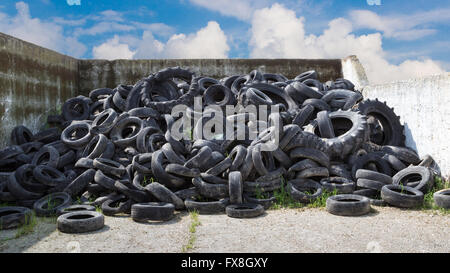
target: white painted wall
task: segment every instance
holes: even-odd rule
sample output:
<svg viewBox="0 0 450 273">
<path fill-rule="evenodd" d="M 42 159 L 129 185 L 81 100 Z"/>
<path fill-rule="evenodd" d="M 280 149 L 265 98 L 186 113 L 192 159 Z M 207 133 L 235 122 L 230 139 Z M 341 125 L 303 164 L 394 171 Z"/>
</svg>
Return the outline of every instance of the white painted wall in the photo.
<svg viewBox="0 0 450 273">
<path fill-rule="evenodd" d="M 401 122 L 405 125 L 406 145 L 415 150 L 422 156 L 429 154 L 436 160 L 444 177 L 450 177 L 450 73 L 445 74 L 407 80 L 386 84 L 365 86 L 363 90 L 364 98 L 368 98 L 373 99 L 377 98 L 381 101 L 386 101 L 389 106 L 394 108 L 395 113 L 401 117 Z"/>
</svg>

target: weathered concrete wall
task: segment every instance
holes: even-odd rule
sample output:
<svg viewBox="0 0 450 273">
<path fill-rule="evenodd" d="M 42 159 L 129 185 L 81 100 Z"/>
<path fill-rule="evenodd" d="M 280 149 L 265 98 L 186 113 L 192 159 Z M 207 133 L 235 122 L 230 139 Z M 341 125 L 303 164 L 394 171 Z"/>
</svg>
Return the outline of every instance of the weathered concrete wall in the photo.
<svg viewBox="0 0 450 273">
<path fill-rule="evenodd" d="M 43 125 L 48 112 L 64 102 L 68 98 L 74 96 L 78 90 L 78 60 L 18 39 L 1 33 L 0 34 L 0 147 L 5 146 L 9 141 L 10 132 L 14 126 L 23 124 L 35 132 Z"/>
<path fill-rule="evenodd" d="M 363 67 L 356 56 L 355 55 L 351 55 L 341 60 L 342 69 L 342 73 L 344 78 L 351 81 L 355 86 L 356 90 L 361 90 L 362 87 L 368 85 L 369 83 Z"/>
<path fill-rule="evenodd" d="M 450 73 L 445 74 L 408 80 L 387 84 L 366 86 L 363 91 L 364 98 L 377 98 L 382 101 L 386 101 L 389 106 L 395 108 L 395 113 L 401 117 L 401 122 L 405 124 L 406 145 L 414 149 L 422 156 L 429 153 L 438 163 L 444 176 L 450 176 L 450 86 Z"/>
<path fill-rule="evenodd" d="M 317 70 L 321 82 L 343 77 L 341 59 L 321 59 L 317 60 L 311 59 L 162 59 L 160 60 L 116 60 L 112 61 L 102 60 L 80 60 L 79 66 L 80 84 L 80 93 L 85 94 L 94 89 L 100 87 L 116 87 L 119 83 L 133 84 L 141 78 L 165 68 L 170 67 L 178 66 L 189 69 L 199 75 L 203 75 L 216 78 L 220 78 L 231 75 L 241 74 L 245 74 L 257 68 L 264 73 L 280 73 L 289 78 L 293 78 L 300 73 L 310 70 Z"/>
</svg>

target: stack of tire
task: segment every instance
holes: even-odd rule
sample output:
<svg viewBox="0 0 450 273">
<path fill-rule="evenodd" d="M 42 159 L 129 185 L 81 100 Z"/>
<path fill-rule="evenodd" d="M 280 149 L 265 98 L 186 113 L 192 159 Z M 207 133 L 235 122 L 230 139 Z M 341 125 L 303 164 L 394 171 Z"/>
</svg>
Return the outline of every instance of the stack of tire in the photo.
<svg viewBox="0 0 450 273">
<path fill-rule="evenodd" d="M 286 189 L 294 199 L 304 203 L 312 202 L 326 191 L 335 191 L 339 194 L 351 194 L 373 205 L 387 203 L 400 206 L 391 196 L 399 185 L 410 192 L 410 187 L 423 193 L 432 188 L 432 174 L 438 174 L 438 169 L 431 156 L 421 160 L 415 152 L 404 146 L 403 125 L 390 107 L 377 100 L 365 100 L 350 81 L 343 79 L 321 83 L 315 71 L 307 71 L 290 80 L 280 74 L 262 73 L 256 70 L 244 75 L 235 75 L 218 80 L 213 78 L 196 76 L 190 71 L 178 67 L 165 69 L 142 79 L 133 85 L 120 85 L 113 89 L 102 88 L 91 91 L 88 97 L 80 95 L 64 102 L 61 115 L 48 116 L 50 128 L 34 133 L 23 126 L 16 126 L 11 134 L 11 145 L 0 151 L 0 201 L 34 209 L 38 216 L 61 214 L 61 229 L 71 232 L 80 232 L 80 226 L 90 226 L 89 230 L 101 227 L 104 220 L 92 207 L 101 207 L 103 214 L 110 216 L 126 213 L 139 222 L 151 220 L 164 221 L 171 219 L 176 210 L 195 210 L 202 214 L 226 212 L 230 217 L 254 217 L 261 214 L 275 202 L 274 192 Z M 215 107 L 214 117 L 230 123 L 241 119 L 246 124 L 233 133 L 242 137 L 230 139 L 225 129 L 209 140 L 201 137 L 213 115 L 206 107 Z M 175 126 L 181 118 L 188 118 L 192 124 L 191 138 L 178 140 L 174 134 Z M 251 106 L 277 106 L 279 111 L 268 110 L 268 119 L 246 112 L 245 108 Z M 232 105 L 238 112 L 227 116 L 224 109 Z M 186 110 L 176 114 L 171 111 L 179 105 L 187 106 Z M 197 97 L 202 97 L 202 103 L 195 107 Z M 273 143 L 273 135 L 279 136 L 279 143 Z M 84 205 L 72 207 L 75 201 Z"/>
</svg>

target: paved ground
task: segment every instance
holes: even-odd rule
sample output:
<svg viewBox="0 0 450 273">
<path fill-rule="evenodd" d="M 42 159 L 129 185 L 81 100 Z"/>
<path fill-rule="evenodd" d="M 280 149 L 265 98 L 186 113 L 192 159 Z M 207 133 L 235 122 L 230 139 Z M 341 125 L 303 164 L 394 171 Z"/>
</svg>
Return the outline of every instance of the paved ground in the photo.
<svg viewBox="0 0 450 273">
<path fill-rule="evenodd" d="M 252 219 L 238 219 L 230 218 L 225 215 L 199 215 L 201 225 L 197 227 L 196 239 L 190 252 L 445 252 L 450 253 L 450 214 L 440 214 L 430 211 L 415 211 L 386 207 L 375 207 L 374 212 L 362 217 L 343 217 L 331 215 L 323 209 L 303 209 L 269 210 L 262 216 Z M 187 244 L 190 235 L 189 230 L 191 219 L 186 212 L 182 212 L 169 222 L 141 224 L 135 223 L 128 217 L 106 217 L 105 226 L 102 230 L 86 234 L 72 235 L 60 233 L 56 228 L 55 222 L 51 220 L 40 220 L 34 233 L 15 239 L 5 241 L 1 239 L 14 237 L 16 230 L 0 231 L 0 252 L 171 252 L 181 252 L 183 246 Z"/>
</svg>

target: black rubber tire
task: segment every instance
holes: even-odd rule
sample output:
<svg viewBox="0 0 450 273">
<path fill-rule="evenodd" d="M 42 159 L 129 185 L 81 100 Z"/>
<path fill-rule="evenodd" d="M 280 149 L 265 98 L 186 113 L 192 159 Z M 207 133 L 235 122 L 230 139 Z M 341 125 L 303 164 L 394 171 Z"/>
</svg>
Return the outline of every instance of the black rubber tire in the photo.
<svg viewBox="0 0 450 273">
<path fill-rule="evenodd" d="M 115 216 L 115 215 L 123 213 L 128 214 L 130 213 L 133 202 L 123 195 L 119 195 L 119 197 L 117 197 L 111 198 L 106 200 L 101 203 L 101 208 L 104 215 L 109 216 Z M 118 204 L 118 206 L 113 206 L 114 204 Z"/>
<path fill-rule="evenodd" d="M 313 117 L 314 111 L 315 110 L 314 106 L 310 105 L 305 105 L 305 106 L 301 108 L 294 118 L 293 117 L 292 123 L 298 125 L 301 129 L 305 124 L 306 126 Z"/>
<path fill-rule="evenodd" d="M 46 193 L 49 188 L 49 186 L 45 185 L 34 179 L 33 172 L 35 166 L 31 164 L 24 164 L 17 169 L 15 173 L 15 177 L 17 182 L 26 190 L 35 193 Z M 7 176 L 5 182 L 3 183 L 7 183 L 9 176 Z"/>
<path fill-rule="evenodd" d="M 229 190 L 228 185 L 218 184 L 214 184 L 205 182 L 201 177 L 197 177 L 192 179 L 192 183 L 197 189 L 200 194 L 205 197 L 215 199 L 219 199 L 224 198 L 229 196 Z"/>
<path fill-rule="evenodd" d="M 118 162 L 109 159 L 101 158 L 95 158 L 93 161 L 93 165 L 96 169 L 100 170 L 104 173 L 113 175 L 119 178 L 123 176 L 126 172 L 126 170 L 124 166 Z"/>
<path fill-rule="evenodd" d="M 411 149 L 407 147 L 389 146 L 382 146 L 381 148 L 381 152 L 382 152 L 396 156 L 397 158 L 406 163 L 416 165 L 420 163 L 420 159 L 416 152 Z"/>
<path fill-rule="evenodd" d="M 326 201 L 326 208 L 328 212 L 335 215 L 344 216 L 358 216 L 363 215 L 369 213 L 371 208 L 370 206 L 370 202 L 368 198 L 364 196 L 352 194 L 343 194 L 339 195 L 330 196 Z"/>
<path fill-rule="evenodd" d="M 26 127 L 21 125 L 14 127 L 11 133 L 11 135 L 10 139 L 11 145 L 21 145 L 32 141 L 33 139 L 33 135 L 31 131 Z"/>
<path fill-rule="evenodd" d="M 170 189 L 174 189 L 183 187 L 186 183 L 186 180 L 169 174 L 167 173 L 161 164 L 165 159 L 164 153 L 160 150 L 158 150 L 152 154 L 151 164 L 151 168 L 153 175 L 156 179 L 158 181 Z"/>
<path fill-rule="evenodd" d="M 379 195 L 380 191 L 375 190 L 371 189 L 358 189 L 353 192 L 353 194 L 358 195 L 364 196 L 370 198 L 368 199 L 372 198 L 377 197 L 375 196 Z"/>
<path fill-rule="evenodd" d="M 144 222 L 149 220 L 154 221 L 167 221 L 172 218 L 174 214 L 175 207 L 172 203 L 156 202 L 150 202 L 146 203 L 140 203 L 132 205 L 131 210 L 131 216 L 134 221 L 139 222 Z"/>
<path fill-rule="evenodd" d="M 77 211 L 96 211 L 96 209 L 94 206 L 88 205 L 78 204 L 74 204 L 76 205 L 71 205 L 57 210 L 57 216 Z"/>
<path fill-rule="evenodd" d="M 96 171 L 93 169 L 88 169 L 73 180 L 70 183 L 63 191 L 67 193 L 71 196 L 74 197 L 79 195 L 85 190 L 89 183 L 93 182 Z"/>
<path fill-rule="evenodd" d="M 420 191 L 416 189 L 406 186 L 391 184 L 390 185 L 386 185 L 382 187 L 381 191 L 381 195 L 382 199 L 391 205 L 398 207 L 407 208 L 411 208 L 418 207 L 422 205 L 424 200 L 424 194 Z M 407 192 L 411 194 L 400 193 L 403 192 Z"/>
<path fill-rule="evenodd" d="M 391 176 L 385 175 L 385 174 L 369 170 L 364 169 L 360 169 L 356 171 L 355 178 L 358 179 L 366 179 L 371 180 L 378 181 L 384 184 L 392 184 L 393 182 L 393 180 Z"/>
<path fill-rule="evenodd" d="M 393 184 L 398 185 L 410 186 L 424 193 L 424 194 L 428 192 L 433 187 L 434 183 L 434 177 L 432 173 L 429 168 L 424 167 L 420 166 L 411 166 L 400 171 L 393 176 Z M 411 183 L 406 182 L 412 178 L 419 181 Z"/>
<path fill-rule="evenodd" d="M 200 214 L 213 214 L 222 213 L 224 212 L 226 207 L 229 203 L 229 199 L 227 198 L 221 199 L 217 201 L 198 201 L 197 197 L 192 197 L 188 198 L 184 201 L 186 209 L 189 211 L 196 211 Z"/>
<path fill-rule="evenodd" d="M 376 154 L 374 153 L 369 153 L 367 154 L 362 156 L 358 158 L 352 167 L 352 176 L 355 180 L 356 178 L 356 174 L 357 170 L 362 169 L 368 164 L 370 163 L 374 163 L 376 165 L 378 172 L 382 173 L 386 175 L 390 176 L 392 171 L 387 161 L 386 161 Z"/>
<path fill-rule="evenodd" d="M 89 92 L 89 97 L 92 101 L 96 101 L 102 98 L 104 98 L 110 95 L 114 94 L 114 90 L 109 88 L 97 88 L 99 89 L 95 89 Z"/>
<path fill-rule="evenodd" d="M 133 184 L 126 180 L 122 180 L 120 181 L 115 181 L 114 186 L 116 190 L 115 191 L 120 193 L 124 195 L 130 199 L 133 203 L 142 203 L 152 201 L 151 197 L 147 192 L 136 189 L 135 189 Z"/>
<path fill-rule="evenodd" d="M 231 166 L 232 162 L 233 161 L 229 158 L 225 158 L 225 159 L 218 163 L 214 166 L 207 170 L 206 173 L 212 175 L 219 175 L 225 171 Z"/>
<path fill-rule="evenodd" d="M 83 157 L 79 159 L 78 160 L 73 167 L 78 168 L 88 168 L 90 169 L 94 168 L 93 163 L 93 159 L 85 158 Z"/>
<path fill-rule="evenodd" d="M 305 148 L 299 147 L 290 151 L 290 158 L 292 159 L 301 158 L 305 158 L 310 159 L 320 164 L 320 165 L 328 168 L 330 164 L 330 160 L 328 155 L 325 153 L 317 149 L 309 148 Z"/>
<path fill-rule="evenodd" d="M 200 173 L 200 176 L 205 182 L 215 184 L 228 184 L 228 180 L 221 177 L 212 175 L 205 173 Z"/>
<path fill-rule="evenodd" d="M 62 208 L 69 206 L 72 202 L 72 199 L 70 195 L 64 192 L 59 192 L 55 193 L 52 193 L 48 195 L 43 197 L 35 202 L 33 206 L 35 212 L 37 216 L 41 216 L 46 217 L 56 215 L 57 211 Z M 48 208 L 48 205 L 52 202 L 56 202 L 56 200 L 62 200 L 62 202 L 54 207 Z"/>
<path fill-rule="evenodd" d="M 109 109 L 105 109 L 103 112 L 96 116 L 91 125 L 91 129 L 90 130 L 91 134 L 108 134 L 115 125 L 117 120 L 118 114 L 114 109 L 110 108 Z"/>
<path fill-rule="evenodd" d="M 227 215 L 228 216 L 234 218 L 252 218 L 257 217 L 263 214 L 264 212 L 264 208 L 263 206 L 259 204 L 246 203 L 242 203 L 240 204 L 232 204 L 227 206 L 225 210 Z"/>
<path fill-rule="evenodd" d="M 114 191 L 117 189 L 114 186 L 114 184 L 117 179 L 116 177 L 112 178 L 105 174 L 100 170 L 97 170 L 94 176 L 94 182 L 106 189 Z"/>
<path fill-rule="evenodd" d="M 15 172 L 12 172 L 9 176 L 7 183 L 4 183 L 10 195 L 5 192 L 5 189 L 3 189 L 3 195 L 2 199 L 12 199 L 13 196 L 15 200 L 28 200 L 41 198 L 43 194 L 39 193 L 31 192 L 22 187 L 17 181 L 16 177 Z"/>
<path fill-rule="evenodd" d="M 302 82 L 308 79 L 318 79 L 318 75 L 316 71 L 314 70 L 311 70 L 304 72 L 298 75 L 294 78 L 295 81 L 299 81 Z"/>
<path fill-rule="evenodd" d="M 185 208 L 183 200 L 181 199 L 170 190 L 163 185 L 157 182 L 154 182 L 149 184 L 145 187 L 145 191 L 147 192 L 158 200 L 165 203 L 170 203 L 174 205 L 176 210 L 182 210 Z"/>
<path fill-rule="evenodd" d="M 390 165 L 393 170 L 397 171 L 397 172 L 402 170 L 406 168 L 407 166 L 396 157 L 396 156 L 388 154 L 384 154 L 382 157 L 382 159 L 386 160 Z"/>
<path fill-rule="evenodd" d="M 83 233 L 90 232 L 102 229 L 104 226 L 104 217 L 101 213 L 94 211 L 77 211 L 63 214 L 57 218 L 57 227 L 60 232 L 67 233 Z"/>
<path fill-rule="evenodd" d="M 357 180 L 357 185 L 359 188 L 366 189 L 373 189 L 371 190 L 381 191 L 381 188 L 386 184 L 382 182 L 368 179 L 360 178 L 358 179 Z"/>
<path fill-rule="evenodd" d="M 288 181 L 287 185 L 287 189 L 290 193 L 290 194 L 293 199 L 302 203 L 310 203 L 322 195 L 323 189 L 321 184 L 315 181 L 308 179 L 296 179 Z M 312 188 L 315 192 L 310 194 L 306 192 Z"/>
<path fill-rule="evenodd" d="M 319 165 L 316 161 L 309 159 L 303 159 L 292 165 L 288 170 L 288 172 L 300 172 L 306 169 L 319 167 Z"/>
<path fill-rule="evenodd" d="M 143 153 L 152 152 L 150 148 L 150 144 L 149 140 L 154 138 L 155 137 L 151 138 L 152 135 L 156 134 L 160 135 L 162 131 L 158 128 L 154 128 L 156 127 L 149 126 L 142 129 L 138 134 L 136 138 L 136 147 L 139 152 Z"/>
<path fill-rule="evenodd" d="M 125 117 L 117 122 L 111 130 L 109 134 L 112 141 L 115 145 L 120 147 L 135 146 L 136 144 L 136 139 L 139 133 L 143 128 L 143 122 L 140 118 L 134 117 Z M 125 137 L 123 132 L 128 129 L 132 130 L 131 134 Z"/>
<path fill-rule="evenodd" d="M 73 123 L 64 129 L 61 135 L 61 140 L 68 146 L 74 149 L 79 149 L 87 145 L 91 139 L 92 137 L 91 133 L 90 132 L 90 126 L 87 122 L 83 122 L 79 122 Z M 72 137 L 73 133 L 78 134 L 81 130 L 82 134 L 83 135 L 78 135 L 74 137 Z"/>
<path fill-rule="evenodd" d="M 265 210 L 269 209 L 276 201 L 275 195 L 274 197 L 272 193 L 268 198 L 264 198 L 262 199 L 249 195 L 251 194 L 246 193 L 245 192 L 243 196 L 244 198 L 244 202 L 247 203 L 259 204 L 262 205 Z"/>
<path fill-rule="evenodd" d="M 373 139 L 369 139 L 373 142 L 379 145 L 405 146 L 404 126 L 401 125 L 400 121 L 400 117 L 395 114 L 392 108 L 387 106 L 386 102 L 382 103 L 376 99 L 374 100 L 364 100 L 358 104 L 357 109 L 363 114 L 367 116 L 372 116 L 379 120 L 383 128 L 384 137 L 382 141 L 378 142 Z"/>
<path fill-rule="evenodd" d="M 205 164 L 206 164 L 208 160 L 210 160 L 212 154 L 212 150 L 210 147 L 206 146 L 205 146 L 201 148 L 196 155 L 184 163 L 184 166 L 188 168 L 199 168 Z"/>
<path fill-rule="evenodd" d="M 297 179 L 301 179 L 304 178 L 304 179 L 308 178 L 312 178 L 329 177 L 329 172 L 327 168 L 325 167 L 315 167 L 317 168 L 312 168 L 306 169 L 302 171 L 297 173 L 296 176 Z"/>
<path fill-rule="evenodd" d="M 327 111 L 321 111 L 317 113 L 317 119 L 316 117 L 317 122 L 317 126 L 319 130 L 321 137 L 329 139 L 330 138 L 334 138 L 335 136 L 332 123 Z"/>
<path fill-rule="evenodd" d="M 108 138 L 104 135 L 103 134 L 99 134 L 95 136 L 94 136 L 83 150 L 82 157 L 85 157 L 90 159 L 94 159 L 102 156 L 104 153 L 107 147 L 110 142 Z"/>
<path fill-rule="evenodd" d="M 230 204 L 239 204 L 243 203 L 243 183 L 241 173 L 238 171 L 234 171 L 229 173 L 228 177 L 229 195 Z"/>
<path fill-rule="evenodd" d="M 81 97 L 74 97 L 76 98 L 71 98 L 66 101 L 63 105 L 61 110 L 63 118 L 67 121 L 78 120 L 84 120 L 88 119 L 90 114 L 89 109 L 89 105 L 87 101 L 83 98 Z M 76 107 L 81 105 L 81 112 L 75 111 Z"/>
<path fill-rule="evenodd" d="M 54 141 L 60 140 L 61 136 L 61 135 L 58 128 L 48 128 L 50 129 L 43 130 L 33 135 L 33 141 L 40 142 L 45 144 L 50 143 Z"/>
<path fill-rule="evenodd" d="M 245 146 L 241 145 L 236 145 L 231 151 L 228 155 L 229 158 L 232 159 L 232 163 L 229 169 L 230 173 L 232 171 L 235 171 L 239 169 L 243 163 L 245 159 L 247 154 L 247 150 Z"/>
<path fill-rule="evenodd" d="M 59 164 L 60 156 L 59 152 L 52 146 L 43 146 L 33 157 L 31 164 L 36 165 L 47 165 L 51 167 L 57 168 L 58 164 Z"/>
<path fill-rule="evenodd" d="M 200 170 L 196 168 L 188 168 L 182 165 L 172 163 L 166 165 L 165 170 L 168 173 L 188 178 L 192 178 L 200 176 Z"/>
<path fill-rule="evenodd" d="M 338 194 L 350 194 L 354 192 L 355 187 L 355 183 L 352 181 L 346 178 L 342 177 L 330 177 L 326 178 L 322 178 L 320 182 L 324 190 L 331 192 L 332 193 L 335 189 Z"/>
<path fill-rule="evenodd" d="M 174 164 L 184 165 L 186 161 L 186 160 L 183 155 L 177 154 L 172 147 L 173 146 L 169 143 L 165 143 L 161 148 L 165 156 L 170 163 L 176 163 Z M 203 164 L 198 165 L 198 164 L 195 166 L 185 166 L 188 167 L 193 167 L 197 168 Z"/>
<path fill-rule="evenodd" d="M 225 107 L 227 105 L 234 105 L 235 101 L 236 100 L 234 95 L 231 90 L 227 87 L 223 85 L 219 84 L 215 84 L 208 87 L 205 91 L 203 95 L 204 100 L 206 105 L 213 105 L 221 107 Z"/>
<path fill-rule="evenodd" d="M 5 207 L 1 207 L 0 210 L 0 230 L 2 230 L 16 228 L 23 225 L 28 223 L 31 219 L 31 217 L 33 217 L 32 211 L 28 208 L 24 207 L 9 206 Z"/>
<path fill-rule="evenodd" d="M 331 109 L 329 105 L 327 103 L 320 99 L 311 98 L 306 100 L 302 103 L 301 108 L 303 108 L 308 105 L 310 105 L 314 107 L 316 111 L 331 111 Z"/>
<path fill-rule="evenodd" d="M 53 187 L 63 184 L 68 181 L 65 175 L 57 169 L 46 165 L 39 165 L 34 168 L 33 173 L 35 179 L 41 183 L 48 186 Z"/>
<path fill-rule="evenodd" d="M 437 206 L 442 208 L 449 209 L 450 209 L 450 189 L 443 189 L 439 191 L 438 191 L 433 194 L 434 201 Z"/>
<path fill-rule="evenodd" d="M 329 148 L 329 152 L 330 156 L 338 158 L 343 159 L 348 155 L 356 151 L 361 147 L 362 143 L 366 141 L 367 125 L 366 117 L 357 112 L 349 111 L 345 111 L 337 110 L 339 111 L 332 112 L 328 115 L 331 120 L 332 125 L 334 129 L 336 137 L 332 138 L 325 138 L 324 140 L 327 144 Z M 345 132 L 337 132 L 336 122 L 341 120 L 347 120 L 352 124 L 350 129 L 346 130 Z M 318 126 L 318 120 L 316 119 L 309 124 L 304 130 L 311 133 L 316 133 L 316 129 Z"/>
<path fill-rule="evenodd" d="M 0 183 L 0 201 L 3 202 L 12 202 L 16 201 L 17 198 L 14 196 L 9 192 L 7 182 L 5 183 Z"/>
</svg>

